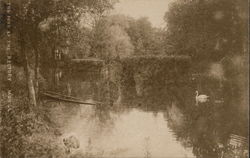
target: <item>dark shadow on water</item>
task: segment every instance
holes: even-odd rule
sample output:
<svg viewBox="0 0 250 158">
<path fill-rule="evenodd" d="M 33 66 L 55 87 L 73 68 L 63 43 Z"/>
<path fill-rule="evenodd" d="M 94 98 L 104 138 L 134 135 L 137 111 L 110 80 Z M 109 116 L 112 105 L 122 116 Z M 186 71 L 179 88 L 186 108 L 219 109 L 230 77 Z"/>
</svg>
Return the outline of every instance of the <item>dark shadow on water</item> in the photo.
<svg viewBox="0 0 250 158">
<path fill-rule="evenodd" d="M 147 112 L 153 112 L 155 116 L 159 113 L 163 113 L 167 125 L 172 131 L 173 135 L 177 141 L 181 143 L 184 148 L 192 148 L 194 156 L 202 158 L 220 157 L 223 152 L 229 157 L 234 154 L 229 155 L 231 151 L 230 144 L 230 135 L 233 134 L 245 137 L 248 135 L 248 119 L 247 114 L 242 107 L 242 103 L 240 90 L 237 85 L 229 81 L 218 82 L 217 80 L 205 76 L 195 80 L 188 78 L 176 81 L 165 82 L 166 80 L 157 75 L 149 79 L 139 75 L 139 79 L 135 80 L 132 76 L 126 80 L 114 82 L 104 81 L 101 77 L 91 73 L 83 75 L 83 73 L 77 73 L 63 76 L 57 87 L 58 91 L 89 101 L 93 100 L 102 102 L 102 106 L 96 106 L 92 117 L 98 120 L 103 127 L 108 126 L 112 127 L 113 121 L 111 116 L 113 113 L 117 114 L 122 113 L 134 108 Z M 195 94 L 196 89 L 200 93 L 208 95 L 210 97 L 208 102 L 196 105 Z M 240 151 L 245 150 L 248 146 L 244 145 Z M 139 89 L 135 85 L 141 81 Z"/>
</svg>

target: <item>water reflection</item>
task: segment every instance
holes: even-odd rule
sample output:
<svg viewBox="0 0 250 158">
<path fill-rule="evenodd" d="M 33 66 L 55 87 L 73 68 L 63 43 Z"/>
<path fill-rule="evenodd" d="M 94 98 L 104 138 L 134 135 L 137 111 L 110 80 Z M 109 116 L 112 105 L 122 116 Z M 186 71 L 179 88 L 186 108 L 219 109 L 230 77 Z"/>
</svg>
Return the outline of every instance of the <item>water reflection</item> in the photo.
<svg viewBox="0 0 250 158">
<path fill-rule="evenodd" d="M 232 141 L 230 137 L 232 134 L 247 137 L 247 125 L 248 119 L 242 104 L 241 93 L 238 92 L 237 86 L 228 81 L 219 82 L 215 79 L 204 76 L 197 79 L 187 78 L 185 82 L 169 82 L 157 84 L 157 82 L 150 82 L 145 79 L 141 79 L 139 74 L 134 81 L 132 79 L 130 86 L 117 83 L 108 84 L 95 74 L 81 75 L 84 73 L 76 73 L 76 74 L 64 76 L 58 85 L 60 92 L 69 93 L 70 88 L 70 94 L 90 102 L 94 100 L 103 102 L 102 106 L 80 105 L 71 105 L 71 108 L 66 102 L 59 106 L 65 108 L 64 110 L 56 109 L 57 113 L 53 113 L 54 116 L 60 115 L 62 122 L 60 128 L 62 134 L 59 139 L 71 134 L 76 135 L 80 142 L 80 148 L 71 153 L 72 157 L 90 156 L 109 157 L 186 157 L 209 158 L 233 157 L 234 155 L 229 145 Z M 195 103 L 195 90 L 211 96 L 209 102 L 199 104 L 198 107 Z M 247 147 L 247 143 L 242 146 L 242 153 Z"/>
<path fill-rule="evenodd" d="M 82 107 L 82 111 L 83 110 L 89 109 L 88 114 L 86 113 L 85 118 L 76 117 L 68 124 L 68 128 L 64 133 L 73 133 L 77 136 L 80 141 L 81 147 L 76 153 L 88 153 L 92 152 L 93 155 L 97 153 L 103 153 L 103 156 L 126 157 L 160 157 L 164 156 L 177 157 L 193 157 L 192 149 L 187 147 L 183 147 L 175 138 L 172 131 L 168 126 L 168 123 L 164 117 L 163 112 L 161 112 L 156 115 L 153 114 L 153 112 L 147 112 L 137 109 L 133 108 L 128 111 L 124 112 L 118 114 L 113 112 L 111 114 L 110 120 L 113 120 L 105 123 L 105 126 L 101 126 L 100 121 L 94 118 L 88 120 L 87 115 L 91 115 L 91 112 L 94 113 L 94 107 L 91 111 L 88 107 Z M 89 149 L 91 144 L 91 152 Z"/>
</svg>

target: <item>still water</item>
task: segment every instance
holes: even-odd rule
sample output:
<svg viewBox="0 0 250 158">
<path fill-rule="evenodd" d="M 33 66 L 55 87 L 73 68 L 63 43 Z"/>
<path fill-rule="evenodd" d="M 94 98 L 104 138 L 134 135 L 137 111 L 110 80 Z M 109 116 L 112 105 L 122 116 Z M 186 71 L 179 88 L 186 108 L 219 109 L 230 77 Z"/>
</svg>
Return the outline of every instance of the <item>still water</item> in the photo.
<svg viewBox="0 0 250 158">
<path fill-rule="evenodd" d="M 155 115 L 151 112 L 145 112 L 138 109 L 129 109 L 128 111 L 117 114 L 112 112 L 110 115 L 110 122 L 106 122 L 104 125 L 94 118 L 88 118 L 94 113 L 94 109 L 91 107 L 82 107 L 80 114 L 75 116 L 69 124 L 65 129 L 65 134 L 75 134 L 79 140 L 81 145 L 80 149 L 82 152 L 91 153 L 98 156 L 98 154 L 103 156 L 112 157 L 158 157 L 193 157 L 192 149 L 183 147 L 180 142 L 177 141 L 172 131 L 169 127 L 166 119 L 163 113 L 159 113 Z M 78 115 L 83 115 L 85 116 L 80 116 Z"/>
<path fill-rule="evenodd" d="M 62 103 L 58 106 L 51 108 L 51 115 L 62 133 L 58 139 L 62 139 L 72 135 L 77 138 L 80 144 L 79 148 L 72 150 L 70 154 L 73 157 L 81 157 L 81 155 L 92 157 L 169 157 L 174 158 L 193 157 L 216 158 L 222 157 L 222 151 L 230 158 L 235 154 L 228 148 L 228 144 L 231 134 L 247 137 L 247 123 L 248 119 L 244 99 L 240 89 L 237 84 L 232 86 L 231 82 L 219 82 L 213 79 L 205 77 L 193 78 L 187 78 L 185 82 L 176 83 L 150 84 L 144 79 L 140 79 L 145 83 L 136 84 L 131 84 L 124 86 L 117 87 L 111 83 L 107 89 L 107 84 L 96 76 L 92 74 L 87 77 L 79 75 L 61 76 L 57 84 L 57 88 L 62 92 L 89 102 L 100 101 L 104 104 L 94 106 L 90 105 L 80 105 L 68 103 Z M 204 103 L 197 103 L 195 90 L 210 96 L 209 101 Z M 247 145 L 245 143 L 241 150 L 244 151 Z M 234 91 L 230 90 L 234 87 Z"/>
</svg>

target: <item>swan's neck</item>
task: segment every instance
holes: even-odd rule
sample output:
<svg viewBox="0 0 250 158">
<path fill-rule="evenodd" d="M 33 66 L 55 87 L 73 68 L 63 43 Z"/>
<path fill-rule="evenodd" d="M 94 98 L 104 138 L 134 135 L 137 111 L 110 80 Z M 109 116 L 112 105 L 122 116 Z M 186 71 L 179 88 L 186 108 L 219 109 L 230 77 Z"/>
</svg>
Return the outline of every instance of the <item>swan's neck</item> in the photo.
<svg viewBox="0 0 250 158">
<path fill-rule="evenodd" d="M 196 97 L 198 97 L 198 92 L 196 92 Z"/>
</svg>

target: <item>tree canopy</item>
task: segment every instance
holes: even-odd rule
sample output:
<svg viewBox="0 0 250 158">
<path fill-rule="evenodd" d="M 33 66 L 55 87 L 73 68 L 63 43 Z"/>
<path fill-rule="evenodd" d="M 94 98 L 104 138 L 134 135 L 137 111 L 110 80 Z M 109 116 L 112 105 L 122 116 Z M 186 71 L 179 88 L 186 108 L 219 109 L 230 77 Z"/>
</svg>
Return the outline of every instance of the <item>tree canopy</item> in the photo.
<svg viewBox="0 0 250 158">
<path fill-rule="evenodd" d="M 105 55 L 105 50 L 110 53 L 115 52 L 121 56 L 126 57 L 124 56 L 157 55 L 161 55 L 165 54 L 163 44 L 164 33 L 163 29 L 153 28 L 150 21 L 145 17 L 137 19 L 127 16 L 117 14 L 119 15 L 111 15 L 106 17 L 99 21 L 93 30 L 93 39 L 92 52 L 95 53 Z M 116 46 L 116 52 L 115 48 Z"/>
<path fill-rule="evenodd" d="M 169 11 L 166 13 L 164 18 L 167 24 L 167 37 L 165 41 L 168 46 L 170 52 L 174 52 L 178 54 L 184 54 L 192 56 L 195 60 L 204 59 L 210 59 L 214 61 L 222 59 L 226 55 L 238 54 L 242 54 L 245 48 L 244 44 L 247 38 L 245 34 L 247 27 L 246 20 L 247 22 L 247 9 L 243 1 L 237 0 L 179 0 L 171 4 Z"/>
</svg>

